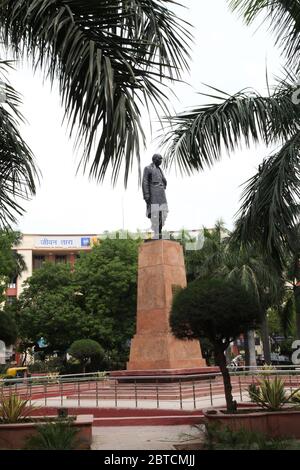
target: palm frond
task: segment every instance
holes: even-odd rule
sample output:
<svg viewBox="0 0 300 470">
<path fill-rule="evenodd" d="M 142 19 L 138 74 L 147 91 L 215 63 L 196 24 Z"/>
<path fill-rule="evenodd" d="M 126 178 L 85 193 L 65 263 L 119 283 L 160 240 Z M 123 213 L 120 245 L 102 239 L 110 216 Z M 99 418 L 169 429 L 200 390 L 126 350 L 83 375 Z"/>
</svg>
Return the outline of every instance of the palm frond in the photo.
<svg viewBox="0 0 300 470">
<path fill-rule="evenodd" d="M 146 143 L 141 121 L 142 106 L 152 104 L 157 111 L 167 112 L 166 98 L 160 86 L 160 80 L 179 78 L 181 69 L 188 66 L 188 50 L 191 36 L 186 24 L 170 9 L 176 2 L 172 0 L 33 0 L 2 0 L 0 10 L 0 32 L 5 45 L 12 48 L 16 58 L 27 56 L 35 67 L 42 69 L 51 82 L 58 78 L 61 97 L 71 134 L 76 134 L 76 144 L 85 146 L 81 162 L 84 171 L 89 170 L 89 175 L 99 181 L 103 180 L 109 166 L 111 166 L 113 182 L 117 179 L 123 163 L 125 186 L 134 157 L 140 162 L 140 145 Z"/>
<path fill-rule="evenodd" d="M 21 215 L 24 211 L 20 205 L 20 199 L 26 200 L 35 194 L 35 181 L 38 177 L 37 171 L 31 151 L 22 138 L 18 129 L 18 123 L 22 117 L 19 110 L 20 101 L 20 96 L 6 80 L 6 70 L 13 65 L 8 61 L 0 61 L 1 98 L 0 109 L 0 228 L 9 228 L 11 223 L 15 223 L 17 215 Z"/>
<path fill-rule="evenodd" d="M 264 97 L 254 91 L 248 90 L 242 91 L 232 96 L 227 96 L 223 93 L 217 97 L 209 95 L 212 101 L 218 98 L 218 102 L 202 106 L 170 118 L 171 124 L 162 142 L 166 147 L 166 164 L 169 165 L 174 162 L 179 167 L 180 171 L 189 174 L 194 171 L 202 170 L 206 166 L 210 166 L 221 157 L 222 150 L 233 151 L 243 142 L 248 146 L 253 142 L 263 141 L 267 144 L 289 139 L 293 133 L 297 131 L 300 121 L 298 106 L 294 105 L 291 99 L 294 88 L 290 85 L 283 86 L 281 82 L 272 96 Z"/>
<path fill-rule="evenodd" d="M 251 243 L 257 240 L 268 254 L 282 267 L 284 263 L 286 251 L 292 250 L 294 231 L 298 221 L 299 212 L 300 180 L 300 133 L 298 132 L 286 142 L 278 153 L 265 160 L 257 172 L 246 184 L 242 198 L 242 205 L 238 215 L 239 219 L 237 224 L 236 235 L 239 240 L 245 243 Z"/>
<path fill-rule="evenodd" d="M 294 67 L 297 72 L 299 71 L 300 60 L 300 4 L 299 0 L 230 0 L 230 5 L 232 9 L 237 11 L 244 16 L 245 20 L 248 24 L 252 23 L 258 16 L 264 16 L 264 20 L 270 24 L 270 27 L 276 35 L 276 39 L 278 44 L 283 47 L 283 50 L 287 58 L 287 65 Z"/>
</svg>

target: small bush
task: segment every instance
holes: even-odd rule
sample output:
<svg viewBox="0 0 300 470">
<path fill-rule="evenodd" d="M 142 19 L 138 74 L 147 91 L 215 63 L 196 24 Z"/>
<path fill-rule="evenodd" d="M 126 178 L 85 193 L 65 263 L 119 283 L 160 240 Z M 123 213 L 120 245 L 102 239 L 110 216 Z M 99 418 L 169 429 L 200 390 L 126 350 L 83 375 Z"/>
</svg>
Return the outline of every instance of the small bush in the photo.
<svg viewBox="0 0 300 470">
<path fill-rule="evenodd" d="M 68 421 L 56 421 L 37 426 L 38 434 L 30 437 L 27 442 L 26 449 L 31 450 L 73 450 L 77 448 L 79 444 L 79 442 L 76 438 L 78 431 L 75 427 L 72 427 Z"/>
<path fill-rule="evenodd" d="M 253 383 L 248 386 L 248 392 L 251 402 L 255 402 L 255 398 L 254 400 L 253 395 L 255 396 L 260 393 L 260 387 Z"/>
<path fill-rule="evenodd" d="M 47 373 L 48 371 L 48 367 L 46 362 L 40 361 L 35 361 L 35 362 L 29 365 L 29 369 L 31 373 Z"/>
<path fill-rule="evenodd" d="M 291 398 L 291 402 L 297 405 L 300 405 L 300 390 L 298 390 Z"/>
<path fill-rule="evenodd" d="M 26 419 L 36 407 L 29 405 L 28 406 L 29 400 L 23 399 L 18 396 L 19 395 L 13 394 L 8 395 L 10 396 L 4 396 L 3 393 L 0 397 L 0 422 L 10 424 L 16 423 L 22 421 Z"/>
<path fill-rule="evenodd" d="M 284 405 L 292 402 L 292 397 L 300 391 L 298 389 L 288 395 L 286 394 L 284 382 L 276 376 L 274 379 L 265 378 L 259 381 L 258 385 L 255 389 L 252 386 L 251 392 L 249 389 L 249 394 L 252 402 L 256 403 L 259 406 L 270 411 L 277 411 L 281 409 Z"/>
<path fill-rule="evenodd" d="M 218 425 L 210 425 L 206 424 L 205 441 L 204 448 L 210 450 L 300 450 L 300 443 L 293 439 L 289 439 L 271 438 L 261 433 L 247 430 L 245 429 L 240 429 L 236 431 L 233 431 L 227 427 L 223 428 Z"/>
</svg>

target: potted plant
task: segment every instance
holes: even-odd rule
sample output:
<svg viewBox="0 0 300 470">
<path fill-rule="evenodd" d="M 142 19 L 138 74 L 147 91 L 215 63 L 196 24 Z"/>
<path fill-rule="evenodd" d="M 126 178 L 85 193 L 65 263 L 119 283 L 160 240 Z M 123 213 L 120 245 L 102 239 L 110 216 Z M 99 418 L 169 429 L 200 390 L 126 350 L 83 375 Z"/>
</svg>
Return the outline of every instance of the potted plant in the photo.
<svg viewBox="0 0 300 470">
<path fill-rule="evenodd" d="M 56 416 L 34 416 L 37 407 L 30 405 L 28 400 L 20 397 L 16 394 L 3 395 L 3 393 L 0 397 L 0 449 L 24 449 L 28 444 L 28 439 L 32 439 L 30 448 L 34 448 L 34 442 L 40 442 L 37 448 L 41 448 L 44 442 L 52 436 L 49 449 L 55 447 L 60 439 L 59 437 L 65 432 L 64 442 L 71 448 L 74 443 L 74 447 L 86 449 L 90 448 L 92 433 L 91 434 L 93 416 L 85 415 L 64 418 L 60 418 Z M 34 441 L 33 436 L 45 437 L 43 439 Z M 76 436 L 78 437 L 77 442 L 71 440 Z"/>
<path fill-rule="evenodd" d="M 220 407 L 213 409 L 203 410 L 207 423 L 216 423 L 222 427 L 235 431 L 242 429 L 250 431 L 260 432 L 272 438 L 284 437 L 293 438 L 300 438 L 300 430 L 299 426 L 300 414 L 300 399 L 299 388 L 287 394 L 284 383 L 280 378 L 275 376 L 274 378 L 265 377 L 258 381 L 257 384 L 251 384 L 248 388 L 249 396 L 253 405 L 246 408 L 241 408 L 238 413 L 233 414 L 224 413 L 224 409 Z"/>
</svg>

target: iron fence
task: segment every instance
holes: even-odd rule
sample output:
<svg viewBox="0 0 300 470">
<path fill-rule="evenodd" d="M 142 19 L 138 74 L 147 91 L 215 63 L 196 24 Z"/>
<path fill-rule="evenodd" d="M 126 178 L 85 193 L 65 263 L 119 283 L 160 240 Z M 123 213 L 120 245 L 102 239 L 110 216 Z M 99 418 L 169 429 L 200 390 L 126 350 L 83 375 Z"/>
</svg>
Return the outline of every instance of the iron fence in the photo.
<svg viewBox="0 0 300 470">
<path fill-rule="evenodd" d="M 87 374 L 57 375 L 34 376 L 29 378 L 0 379 L 0 392 L 5 396 L 13 393 L 23 398 L 28 399 L 31 404 L 50 407 L 102 407 L 131 408 L 198 409 L 213 406 L 225 404 L 223 381 L 221 373 L 195 374 L 175 376 L 170 374 L 157 377 L 141 376 L 111 376 L 107 373 L 89 373 Z M 240 370 L 230 371 L 233 397 L 238 401 L 243 402 L 249 401 L 248 388 L 250 384 L 255 383 L 264 377 L 280 376 L 288 389 L 294 390 L 300 387 L 300 368 L 281 366 L 273 366 L 269 368 L 261 367 L 244 367 Z"/>
</svg>

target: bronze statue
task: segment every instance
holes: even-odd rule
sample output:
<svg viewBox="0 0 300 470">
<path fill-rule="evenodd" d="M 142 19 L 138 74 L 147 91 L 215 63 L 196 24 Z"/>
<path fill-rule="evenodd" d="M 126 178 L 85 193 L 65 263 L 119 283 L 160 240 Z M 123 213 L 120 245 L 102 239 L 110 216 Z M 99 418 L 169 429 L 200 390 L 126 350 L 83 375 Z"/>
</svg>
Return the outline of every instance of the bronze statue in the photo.
<svg viewBox="0 0 300 470">
<path fill-rule="evenodd" d="M 163 159 L 160 154 L 154 154 L 152 158 L 152 163 L 144 169 L 142 185 L 144 199 L 147 205 L 147 209 L 146 213 L 147 217 L 151 219 L 152 225 L 152 229 L 154 232 L 154 238 L 158 239 L 162 239 L 162 227 L 163 227 L 167 217 L 168 209 L 167 201 L 165 192 L 167 184 L 167 181 L 160 167 Z"/>
</svg>

